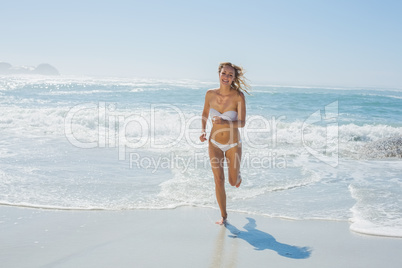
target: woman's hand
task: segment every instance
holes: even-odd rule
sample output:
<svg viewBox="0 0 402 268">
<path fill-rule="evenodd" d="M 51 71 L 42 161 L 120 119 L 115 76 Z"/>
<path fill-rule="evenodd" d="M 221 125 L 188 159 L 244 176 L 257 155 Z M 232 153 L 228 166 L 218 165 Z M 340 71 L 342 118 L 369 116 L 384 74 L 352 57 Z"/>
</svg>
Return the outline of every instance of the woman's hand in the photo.
<svg viewBox="0 0 402 268">
<path fill-rule="evenodd" d="M 203 142 L 207 140 L 206 137 L 206 132 L 202 132 L 202 133 L 200 137 L 200 141 Z"/>
</svg>

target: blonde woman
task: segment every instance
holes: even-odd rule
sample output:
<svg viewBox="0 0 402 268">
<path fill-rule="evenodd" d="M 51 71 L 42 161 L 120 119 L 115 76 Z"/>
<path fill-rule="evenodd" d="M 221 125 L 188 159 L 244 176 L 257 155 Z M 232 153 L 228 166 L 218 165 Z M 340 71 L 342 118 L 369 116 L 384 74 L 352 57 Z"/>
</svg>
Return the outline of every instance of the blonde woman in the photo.
<svg viewBox="0 0 402 268">
<path fill-rule="evenodd" d="M 213 124 L 209 139 L 209 154 L 212 171 L 214 176 L 216 197 L 218 202 L 222 218 L 215 223 L 219 224 L 225 224 L 227 219 L 226 203 L 225 180 L 223 166 L 226 160 L 228 170 L 229 182 L 231 186 L 239 187 L 242 181 L 240 170 L 242 147 L 240 134 L 238 128 L 242 128 L 245 124 L 246 112 L 245 98 L 243 91 L 247 93 L 249 87 L 245 81 L 242 68 L 229 62 L 225 62 L 220 64 L 218 69 L 220 86 L 219 88 L 208 90 L 205 97 L 205 101 L 202 116 L 202 133 L 199 139 L 203 142 L 207 140 L 205 131 L 208 117 L 211 116 Z"/>
</svg>

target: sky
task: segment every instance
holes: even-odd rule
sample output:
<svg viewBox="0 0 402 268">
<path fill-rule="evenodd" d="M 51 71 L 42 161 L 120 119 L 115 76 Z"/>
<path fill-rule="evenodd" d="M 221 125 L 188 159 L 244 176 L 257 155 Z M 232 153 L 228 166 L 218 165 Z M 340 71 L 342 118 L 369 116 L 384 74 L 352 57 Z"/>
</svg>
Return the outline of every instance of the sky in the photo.
<svg viewBox="0 0 402 268">
<path fill-rule="evenodd" d="M 217 81 L 217 67 L 220 62 L 229 61 L 245 68 L 247 77 L 253 84 L 352 86 L 389 87 L 402 88 L 402 0 L 321 0 L 211 1 L 147 0 L 81 1 L 41 1 L 0 0 L 0 62 L 7 62 L 15 66 L 24 65 L 35 66 L 42 63 L 53 64 L 63 75 L 113 76 L 138 78 L 189 79 L 204 81 Z"/>
</svg>

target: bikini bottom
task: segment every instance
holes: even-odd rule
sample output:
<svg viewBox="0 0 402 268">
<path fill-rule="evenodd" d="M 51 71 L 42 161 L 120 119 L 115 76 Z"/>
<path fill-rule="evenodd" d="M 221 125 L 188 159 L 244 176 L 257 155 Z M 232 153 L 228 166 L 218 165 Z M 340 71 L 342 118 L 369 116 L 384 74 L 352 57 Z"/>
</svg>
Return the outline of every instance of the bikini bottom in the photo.
<svg viewBox="0 0 402 268">
<path fill-rule="evenodd" d="M 213 144 L 220 149 L 221 149 L 221 151 L 225 152 L 230 149 L 236 146 L 241 144 L 241 138 L 237 143 L 227 144 L 222 144 L 216 141 L 211 138 L 210 140 L 212 144 Z"/>
</svg>

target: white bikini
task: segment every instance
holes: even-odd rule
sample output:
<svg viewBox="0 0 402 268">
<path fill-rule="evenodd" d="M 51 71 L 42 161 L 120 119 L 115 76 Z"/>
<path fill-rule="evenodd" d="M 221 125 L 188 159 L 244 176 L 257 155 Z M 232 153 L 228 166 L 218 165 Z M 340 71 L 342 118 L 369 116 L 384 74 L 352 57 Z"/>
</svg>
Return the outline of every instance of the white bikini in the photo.
<svg viewBox="0 0 402 268">
<path fill-rule="evenodd" d="M 215 116 L 221 117 L 222 119 L 230 121 L 234 121 L 238 119 L 238 113 L 235 111 L 227 111 L 223 113 L 221 113 L 218 111 L 212 108 L 210 108 L 210 115 L 212 119 Z M 231 144 L 222 144 L 216 141 L 211 138 L 210 140 L 211 142 L 212 143 L 219 148 L 224 152 L 242 143 L 240 138 L 238 142 Z"/>
</svg>

